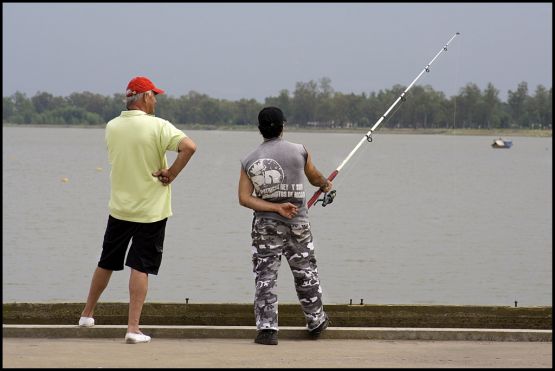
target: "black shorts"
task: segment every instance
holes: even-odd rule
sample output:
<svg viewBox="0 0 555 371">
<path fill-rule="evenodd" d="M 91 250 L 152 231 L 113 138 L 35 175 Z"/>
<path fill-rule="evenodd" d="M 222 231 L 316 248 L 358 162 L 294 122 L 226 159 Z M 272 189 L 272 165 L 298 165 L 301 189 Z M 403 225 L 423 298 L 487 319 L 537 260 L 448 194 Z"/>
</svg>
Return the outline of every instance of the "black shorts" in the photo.
<svg viewBox="0 0 555 371">
<path fill-rule="evenodd" d="M 131 239 L 132 241 L 125 263 L 125 265 L 142 272 L 157 275 L 161 263 L 167 218 L 153 223 L 142 223 L 120 220 L 115 218 L 110 215 L 108 221 L 104 238 L 102 253 L 99 261 L 98 266 L 105 269 L 116 271 L 123 270 L 125 255 Z"/>
</svg>

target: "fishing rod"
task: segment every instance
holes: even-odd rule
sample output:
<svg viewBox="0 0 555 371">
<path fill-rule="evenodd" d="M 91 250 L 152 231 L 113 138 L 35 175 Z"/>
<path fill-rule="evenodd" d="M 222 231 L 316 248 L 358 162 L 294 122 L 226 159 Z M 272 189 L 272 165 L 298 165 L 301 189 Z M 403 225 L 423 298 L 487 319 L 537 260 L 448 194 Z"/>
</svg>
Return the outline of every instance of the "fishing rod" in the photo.
<svg viewBox="0 0 555 371">
<path fill-rule="evenodd" d="M 382 116 L 378 120 L 370 130 L 365 135 L 337 168 L 327 178 L 330 182 L 336 177 L 341 170 L 365 141 L 372 142 L 372 134 L 387 116 L 392 109 L 396 106 L 399 101 L 404 101 L 406 100 L 405 96 L 408 91 L 422 75 L 425 72 L 430 72 L 430 67 L 442 52 L 446 52 L 448 46 L 453 39 L 461 33 L 456 32 L 435 56 L 424 68 L 405 90 L 402 93 Z M 317 199 L 322 192 L 321 190 L 317 190 L 310 199 L 307 204 L 308 209 L 315 203 L 322 200 L 322 206 L 332 203 L 336 193 L 335 189 L 327 193 L 326 193 L 322 199 Z"/>
</svg>

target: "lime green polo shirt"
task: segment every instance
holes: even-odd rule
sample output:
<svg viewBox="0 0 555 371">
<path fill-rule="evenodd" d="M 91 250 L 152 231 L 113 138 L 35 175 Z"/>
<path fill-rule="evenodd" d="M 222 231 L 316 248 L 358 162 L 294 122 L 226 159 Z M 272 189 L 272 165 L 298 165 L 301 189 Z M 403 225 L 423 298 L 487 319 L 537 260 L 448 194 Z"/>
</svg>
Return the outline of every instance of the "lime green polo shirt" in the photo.
<svg viewBox="0 0 555 371">
<path fill-rule="evenodd" d="M 168 168 L 166 151 L 177 151 L 179 142 L 187 136 L 168 121 L 148 114 L 140 110 L 121 111 L 121 115 L 108 122 L 106 127 L 105 136 L 111 168 L 110 176 L 111 184 L 111 194 L 109 204 L 110 215 L 117 219 L 135 222 L 147 223 L 156 222 L 172 215 L 171 204 L 171 185 L 164 186 L 152 173 L 163 168 Z"/>
</svg>

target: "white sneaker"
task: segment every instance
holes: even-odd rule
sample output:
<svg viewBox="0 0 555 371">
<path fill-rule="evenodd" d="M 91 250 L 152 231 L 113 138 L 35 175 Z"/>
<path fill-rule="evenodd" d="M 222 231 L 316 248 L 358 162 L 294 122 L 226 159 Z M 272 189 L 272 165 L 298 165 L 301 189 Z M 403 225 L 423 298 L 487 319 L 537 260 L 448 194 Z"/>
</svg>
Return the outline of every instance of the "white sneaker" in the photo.
<svg viewBox="0 0 555 371">
<path fill-rule="evenodd" d="M 150 342 L 151 338 L 150 336 L 142 334 L 143 333 L 135 333 L 127 332 L 125 338 L 126 343 L 132 344 L 139 343 L 146 343 Z"/>
<path fill-rule="evenodd" d="M 90 317 L 80 317 L 79 324 L 80 327 L 90 327 L 94 326 L 94 318 Z"/>
</svg>

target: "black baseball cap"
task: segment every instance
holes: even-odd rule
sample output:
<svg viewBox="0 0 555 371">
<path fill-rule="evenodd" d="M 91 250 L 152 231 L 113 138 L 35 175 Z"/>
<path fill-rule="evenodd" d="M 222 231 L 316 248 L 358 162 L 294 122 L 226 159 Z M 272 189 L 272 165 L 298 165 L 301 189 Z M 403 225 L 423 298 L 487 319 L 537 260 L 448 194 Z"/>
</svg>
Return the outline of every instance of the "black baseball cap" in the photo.
<svg viewBox="0 0 555 371">
<path fill-rule="evenodd" d="M 259 113 L 258 116 L 259 127 L 269 127 L 281 125 L 287 121 L 281 109 L 271 106 L 263 108 Z"/>
</svg>

